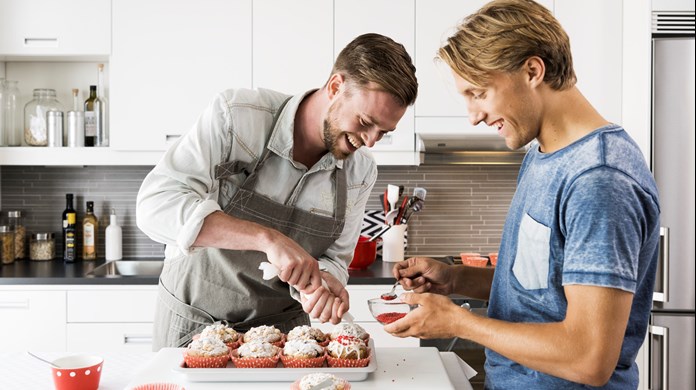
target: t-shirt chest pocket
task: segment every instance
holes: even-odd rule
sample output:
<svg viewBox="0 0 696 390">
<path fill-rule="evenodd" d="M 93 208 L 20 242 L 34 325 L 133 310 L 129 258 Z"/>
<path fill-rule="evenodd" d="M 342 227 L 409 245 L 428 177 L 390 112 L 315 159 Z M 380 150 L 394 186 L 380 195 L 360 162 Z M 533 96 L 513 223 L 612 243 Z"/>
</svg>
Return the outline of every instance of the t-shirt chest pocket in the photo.
<svg viewBox="0 0 696 390">
<path fill-rule="evenodd" d="M 525 213 L 522 219 L 518 235 L 517 250 L 512 270 L 519 283 L 526 289 L 531 290 L 548 288 L 549 266 L 550 238 L 551 229 L 535 220 Z"/>
</svg>

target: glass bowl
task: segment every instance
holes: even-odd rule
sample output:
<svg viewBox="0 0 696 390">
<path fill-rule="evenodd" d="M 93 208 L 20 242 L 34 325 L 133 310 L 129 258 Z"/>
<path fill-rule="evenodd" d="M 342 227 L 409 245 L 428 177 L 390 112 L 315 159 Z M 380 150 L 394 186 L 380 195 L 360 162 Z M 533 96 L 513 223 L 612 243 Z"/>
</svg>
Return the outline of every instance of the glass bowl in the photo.
<svg viewBox="0 0 696 390">
<path fill-rule="evenodd" d="M 373 298 L 368 300 L 368 306 L 371 313 L 376 320 L 382 324 L 385 325 L 395 321 L 403 317 L 412 310 L 418 307 L 418 305 L 410 305 L 402 301 L 398 297 L 393 300 L 385 300 L 381 298 Z"/>
</svg>

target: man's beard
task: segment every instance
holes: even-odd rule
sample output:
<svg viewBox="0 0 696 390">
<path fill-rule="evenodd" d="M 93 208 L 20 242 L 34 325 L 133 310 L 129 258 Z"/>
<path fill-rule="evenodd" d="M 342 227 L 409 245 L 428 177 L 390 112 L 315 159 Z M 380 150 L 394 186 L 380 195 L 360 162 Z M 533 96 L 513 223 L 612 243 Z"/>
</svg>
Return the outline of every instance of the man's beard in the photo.
<svg viewBox="0 0 696 390">
<path fill-rule="evenodd" d="M 338 145 L 338 140 L 337 136 L 342 136 L 343 132 L 339 129 L 332 126 L 328 118 L 324 120 L 324 126 L 323 130 L 324 142 L 326 149 L 337 159 L 342 160 L 347 158 L 350 154 L 339 150 Z"/>
</svg>

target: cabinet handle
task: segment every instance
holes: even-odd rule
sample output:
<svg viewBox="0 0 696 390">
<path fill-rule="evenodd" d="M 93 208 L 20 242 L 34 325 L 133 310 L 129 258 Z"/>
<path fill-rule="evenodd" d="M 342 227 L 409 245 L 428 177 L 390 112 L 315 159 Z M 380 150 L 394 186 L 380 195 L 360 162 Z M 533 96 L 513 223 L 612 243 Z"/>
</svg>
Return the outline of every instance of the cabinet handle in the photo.
<svg viewBox="0 0 696 390">
<path fill-rule="evenodd" d="M 44 48 L 51 47 L 58 48 L 58 38 L 25 38 L 24 43 L 25 47 L 31 47 Z"/>
<path fill-rule="evenodd" d="M 165 142 L 170 143 L 175 141 L 179 139 L 182 136 L 179 134 L 166 134 L 165 137 Z"/>
<path fill-rule="evenodd" d="M 658 390 L 658 388 L 653 387 L 653 358 L 655 351 L 655 347 L 652 335 L 662 337 L 662 347 L 660 353 L 661 366 L 659 369 L 658 377 L 661 383 L 659 390 L 664 390 L 668 389 L 668 373 L 669 361 L 668 344 L 669 346 L 668 328 L 660 326 L 651 325 L 648 330 L 651 336 L 650 338 L 648 366 L 648 390 Z"/>
<path fill-rule="evenodd" d="M 123 335 L 123 344 L 152 344 L 152 336 L 148 335 Z"/>
<path fill-rule="evenodd" d="M 669 298 L 668 296 L 669 286 L 669 227 L 660 227 L 660 244 L 661 264 L 657 265 L 662 267 L 661 271 L 662 275 L 662 291 L 653 291 L 653 301 L 660 302 L 668 302 Z"/>
<path fill-rule="evenodd" d="M 0 309 L 29 309 L 29 301 L 30 300 L 26 299 L 22 301 L 8 301 L 0 302 Z"/>
</svg>

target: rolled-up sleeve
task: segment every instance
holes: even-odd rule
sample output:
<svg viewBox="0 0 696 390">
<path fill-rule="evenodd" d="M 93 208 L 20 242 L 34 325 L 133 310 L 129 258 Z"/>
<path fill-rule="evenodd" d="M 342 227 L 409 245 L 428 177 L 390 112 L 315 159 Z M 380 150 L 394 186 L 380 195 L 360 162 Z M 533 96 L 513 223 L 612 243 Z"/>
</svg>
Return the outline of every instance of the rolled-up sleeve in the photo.
<svg viewBox="0 0 696 390">
<path fill-rule="evenodd" d="M 191 129 L 169 148 L 162 158 L 144 180 L 137 196 L 136 205 L 136 216 L 137 226 L 149 237 L 155 241 L 169 245 L 175 245 L 180 252 L 188 253 L 197 237 L 206 216 L 221 209 L 218 203 L 219 186 L 215 176 L 215 166 L 220 163 L 224 151 L 231 139 L 227 137 L 230 120 L 225 97 L 220 94 L 205 110 Z"/>
</svg>

